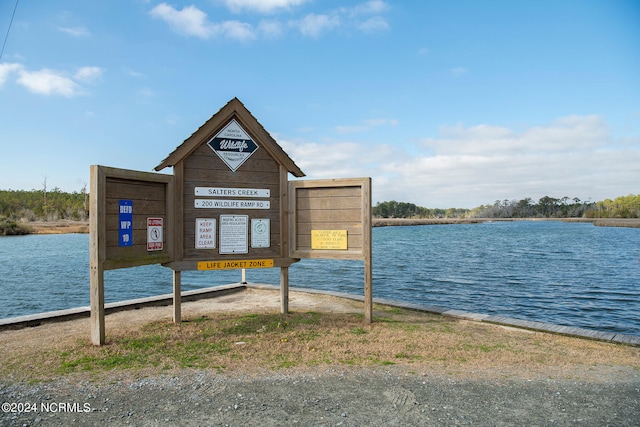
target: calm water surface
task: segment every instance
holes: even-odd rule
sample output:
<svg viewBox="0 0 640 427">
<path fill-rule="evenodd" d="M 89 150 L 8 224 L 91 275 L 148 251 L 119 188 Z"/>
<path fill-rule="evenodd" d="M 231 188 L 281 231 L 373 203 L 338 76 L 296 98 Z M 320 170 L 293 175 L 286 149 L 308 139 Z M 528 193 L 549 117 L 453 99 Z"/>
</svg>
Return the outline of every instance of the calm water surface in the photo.
<svg viewBox="0 0 640 427">
<path fill-rule="evenodd" d="M 469 224 L 373 228 L 373 274 L 374 296 L 397 300 L 598 330 L 640 335 L 640 229 L 599 227 L 588 224 L 525 221 Z M 31 235 L 0 238 L 0 318 L 89 305 L 88 235 Z M 363 263 L 359 261 L 304 260 L 290 267 L 290 285 L 358 294 L 363 294 Z M 171 292 L 171 270 L 158 265 L 105 272 L 105 300 L 111 302 Z M 241 272 L 237 271 L 183 272 L 183 291 L 238 282 Z M 248 282 L 279 284 L 279 269 L 247 270 Z"/>
</svg>

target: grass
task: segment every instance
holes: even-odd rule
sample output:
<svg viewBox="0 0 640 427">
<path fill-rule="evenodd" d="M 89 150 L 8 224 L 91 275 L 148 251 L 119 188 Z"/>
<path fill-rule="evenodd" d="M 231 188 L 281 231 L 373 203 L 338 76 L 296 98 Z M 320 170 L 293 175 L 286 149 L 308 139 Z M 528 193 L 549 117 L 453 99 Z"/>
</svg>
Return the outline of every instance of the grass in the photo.
<svg viewBox="0 0 640 427">
<path fill-rule="evenodd" d="M 22 224 L 18 222 L 4 217 L 0 217 L 0 236 L 20 235 L 29 234 L 30 232 L 29 228 Z"/>
<path fill-rule="evenodd" d="M 296 312 L 285 315 L 278 313 L 216 313 L 187 320 L 177 325 L 168 321 L 158 321 L 134 328 L 110 331 L 105 347 L 93 347 L 87 339 L 79 339 L 75 343 L 34 349 L 14 350 L 9 354 L 1 353 L 0 377 L 32 380 L 44 380 L 62 375 L 81 375 L 100 376 L 115 371 L 143 375 L 187 368 L 208 369 L 220 372 L 255 373 L 284 369 L 304 369 L 328 366 L 349 366 L 372 367 L 395 365 L 410 366 L 412 371 L 449 370 L 473 371 L 491 369 L 502 372 L 514 369 L 544 372 L 599 366 L 624 366 L 640 370 L 640 348 L 610 344 L 540 333 L 509 330 L 493 325 L 464 321 L 401 309 L 376 306 L 374 312 L 376 321 L 371 325 L 365 325 L 361 314 Z"/>
</svg>

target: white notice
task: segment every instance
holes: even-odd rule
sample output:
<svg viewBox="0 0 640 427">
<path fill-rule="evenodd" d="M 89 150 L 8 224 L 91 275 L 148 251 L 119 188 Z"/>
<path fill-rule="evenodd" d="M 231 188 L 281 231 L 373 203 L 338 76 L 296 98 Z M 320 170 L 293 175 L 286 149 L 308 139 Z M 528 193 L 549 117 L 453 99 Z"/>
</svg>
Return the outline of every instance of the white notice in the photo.
<svg viewBox="0 0 640 427">
<path fill-rule="evenodd" d="M 220 235 L 219 254 L 244 254 L 248 253 L 248 215 L 220 215 Z"/>
<path fill-rule="evenodd" d="M 266 248 L 270 247 L 270 219 L 266 218 L 264 219 L 260 219 L 252 218 L 251 223 L 251 248 Z"/>
<path fill-rule="evenodd" d="M 238 187 L 195 187 L 194 192 L 195 196 L 224 197 L 264 198 L 270 198 L 270 189 L 236 188 Z"/>
<path fill-rule="evenodd" d="M 266 200 L 238 200 L 216 199 L 195 199 L 194 207 L 202 209 L 261 209 L 266 210 L 270 209 L 270 201 Z"/>
<path fill-rule="evenodd" d="M 216 218 L 196 218 L 195 235 L 195 249 L 212 249 L 216 248 Z"/>
</svg>

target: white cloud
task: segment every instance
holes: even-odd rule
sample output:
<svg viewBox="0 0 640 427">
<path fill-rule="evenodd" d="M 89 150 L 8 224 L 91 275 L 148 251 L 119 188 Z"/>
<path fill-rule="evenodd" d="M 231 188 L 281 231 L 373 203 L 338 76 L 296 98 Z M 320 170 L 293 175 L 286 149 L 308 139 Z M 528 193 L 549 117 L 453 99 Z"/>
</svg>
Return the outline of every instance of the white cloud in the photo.
<svg viewBox="0 0 640 427">
<path fill-rule="evenodd" d="M 147 77 L 145 75 L 145 74 L 129 68 L 127 67 L 123 67 L 122 70 L 128 75 L 132 77 L 139 78 Z"/>
<path fill-rule="evenodd" d="M 279 140 L 277 141 L 309 178 L 317 179 L 328 178 L 340 178 L 369 176 L 372 169 L 377 168 L 379 164 L 385 161 L 392 152 L 391 147 L 382 144 L 365 147 L 361 144 L 347 141 L 335 141 L 326 143 L 304 142 L 295 142 L 287 140 Z"/>
<path fill-rule="evenodd" d="M 214 23 L 209 21 L 206 13 L 192 5 L 179 10 L 165 3 L 161 3 L 155 7 L 149 12 L 151 16 L 163 20 L 168 23 L 171 29 L 180 34 L 187 36 L 192 36 L 204 39 L 216 37 L 223 37 L 243 41 L 249 40 L 255 38 L 253 27 L 249 24 L 233 20 L 219 23 Z"/>
<path fill-rule="evenodd" d="M 17 72 L 22 69 L 22 65 L 17 63 L 0 63 L 0 88 L 6 82 L 8 78 L 12 73 Z"/>
<path fill-rule="evenodd" d="M 59 27 L 59 30 L 74 37 L 87 37 L 91 35 L 91 34 L 87 28 L 83 27 Z"/>
<path fill-rule="evenodd" d="M 384 18 L 379 16 L 375 16 L 365 21 L 358 25 L 358 28 L 362 31 L 368 33 L 373 33 L 385 31 L 389 30 L 390 27 L 388 23 Z"/>
<path fill-rule="evenodd" d="M 430 49 L 426 48 L 421 48 L 417 51 L 417 55 L 421 56 L 424 55 L 428 54 L 430 51 Z"/>
<path fill-rule="evenodd" d="M 237 21 L 226 21 L 219 24 L 215 24 L 213 28 L 216 35 L 221 35 L 227 38 L 242 41 L 246 41 L 255 38 L 253 28 L 250 24 Z"/>
<path fill-rule="evenodd" d="M 95 66 L 85 66 L 87 67 L 82 67 L 77 71 L 75 75 L 75 79 L 79 81 L 89 83 L 93 82 L 97 80 L 102 76 L 103 70 L 102 68 Z"/>
<path fill-rule="evenodd" d="M 360 4 L 354 7 L 352 11 L 355 14 L 378 14 L 384 12 L 390 8 L 387 3 L 381 0 L 371 0 Z"/>
<path fill-rule="evenodd" d="M 155 7 L 149 12 L 153 17 L 161 19 L 168 23 L 173 30 L 183 35 L 200 37 L 205 39 L 211 37 L 212 33 L 212 27 L 210 22 L 208 21 L 206 13 L 192 5 L 185 7 L 179 11 L 173 7 L 165 3 L 161 3 Z"/>
<path fill-rule="evenodd" d="M 281 10 L 291 9 L 293 7 L 301 5 L 309 0 L 223 0 L 224 4 L 233 12 L 250 11 L 256 11 L 262 13 L 269 13 Z"/>
<path fill-rule="evenodd" d="M 349 25 L 365 33 L 372 34 L 387 31 L 391 28 L 388 22 L 381 14 L 391 9 L 388 4 L 381 0 L 371 0 L 359 4 L 350 8 L 343 8 L 339 9 L 341 15 L 349 18 Z"/>
<path fill-rule="evenodd" d="M 81 89 L 78 84 L 71 79 L 51 69 L 44 68 L 38 71 L 27 71 L 23 69 L 19 71 L 19 76 L 17 83 L 27 88 L 31 92 L 44 95 L 53 95 L 57 94 L 69 97 L 79 94 Z"/>
<path fill-rule="evenodd" d="M 323 33 L 339 26 L 340 24 L 340 19 L 338 15 L 315 14 L 312 13 L 307 15 L 299 21 L 294 21 L 292 25 L 296 27 L 303 35 L 316 38 L 323 34 Z"/>
<path fill-rule="evenodd" d="M 17 75 L 15 82 L 24 87 L 32 93 L 43 95 L 61 95 L 67 97 L 79 95 L 84 93 L 84 88 L 78 83 L 91 83 L 99 79 L 103 71 L 100 67 L 90 66 L 79 68 L 75 74 L 71 76 L 67 73 L 46 68 L 36 71 L 30 71 L 25 69 L 24 65 L 16 63 L 10 64 L 4 63 L 0 65 L 0 86 L 2 86 L 9 78 L 13 73 Z"/>
<path fill-rule="evenodd" d="M 480 154 L 485 155 L 501 154 L 506 155 L 515 155 L 527 152 L 545 153 L 562 152 L 572 152 L 582 148 L 593 148 L 605 142 L 608 132 L 606 125 L 601 117 L 593 115 L 589 116 L 570 116 L 561 118 L 546 126 L 533 127 L 519 134 L 507 128 L 487 125 L 480 125 L 467 128 L 460 124 L 453 126 L 444 126 L 440 128 L 440 138 L 423 140 L 422 145 L 433 149 L 443 155 L 461 152 L 472 155 Z"/>
<path fill-rule="evenodd" d="M 633 143 L 617 144 L 601 116 L 567 116 L 546 125 L 532 127 L 520 132 L 504 127 L 489 125 L 441 127 L 438 137 L 426 139 L 419 144 L 403 143 L 393 147 L 385 144 L 332 141 L 328 143 L 307 142 L 296 144 L 289 142 L 283 147 L 310 178 L 369 176 L 373 178 L 373 201 L 395 200 L 411 202 L 427 207 L 460 207 L 471 208 L 499 200 L 532 197 L 535 201 L 546 195 L 553 197 L 578 197 L 582 199 L 600 200 L 638 192 L 637 185 L 640 180 L 640 138 L 636 137 Z"/>
<path fill-rule="evenodd" d="M 271 38 L 279 37 L 283 35 L 286 29 L 294 28 L 307 37 L 317 38 L 330 31 L 341 27 L 356 29 L 365 33 L 376 33 L 389 30 L 390 26 L 386 18 L 379 14 L 389 9 L 386 2 L 379 0 L 372 0 L 358 5 L 352 8 L 339 8 L 331 10 L 326 13 L 309 13 L 302 17 L 290 19 L 286 26 L 277 20 L 264 20 L 258 23 L 256 28 L 250 23 L 233 20 L 218 23 L 210 21 L 206 13 L 194 5 L 186 6 L 179 10 L 166 3 L 161 3 L 150 10 L 149 14 L 153 17 L 165 21 L 174 32 L 185 36 L 206 39 L 221 37 L 242 41 L 247 41 L 257 38 L 258 34 Z M 273 13 L 303 4 L 308 0 L 223 0 L 224 5 L 234 12 L 249 11 L 254 11 L 262 13 Z"/>
<path fill-rule="evenodd" d="M 269 20 L 262 20 L 259 25 L 258 28 L 261 34 L 262 34 L 268 38 L 276 38 L 281 36 L 284 34 L 284 30 L 283 25 L 279 21 Z"/>
</svg>

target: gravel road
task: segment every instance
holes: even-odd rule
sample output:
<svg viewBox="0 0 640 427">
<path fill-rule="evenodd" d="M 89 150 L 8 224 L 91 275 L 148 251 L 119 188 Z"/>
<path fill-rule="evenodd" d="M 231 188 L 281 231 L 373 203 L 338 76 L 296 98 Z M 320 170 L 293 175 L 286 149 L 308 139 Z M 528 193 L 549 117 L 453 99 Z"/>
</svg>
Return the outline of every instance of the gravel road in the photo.
<svg viewBox="0 0 640 427">
<path fill-rule="evenodd" d="M 171 426 L 436 426 L 458 425 L 501 426 L 527 425 L 532 426 L 640 426 L 640 373 L 632 371 L 624 378 L 593 381 L 558 379 L 487 378 L 465 379 L 450 375 L 410 372 L 404 368 L 374 369 L 355 368 L 344 370 L 326 369 L 321 372 L 285 372 L 256 376 L 232 377 L 208 371 L 186 371 L 138 379 L 106 378 L 94 381 L 66 379 L 36 384 L 3 384 L 0 379 L 0 402 L 4 402 L 0 420 L 1 426 L 96 426 L 100 425 Z"/>
</svg>

